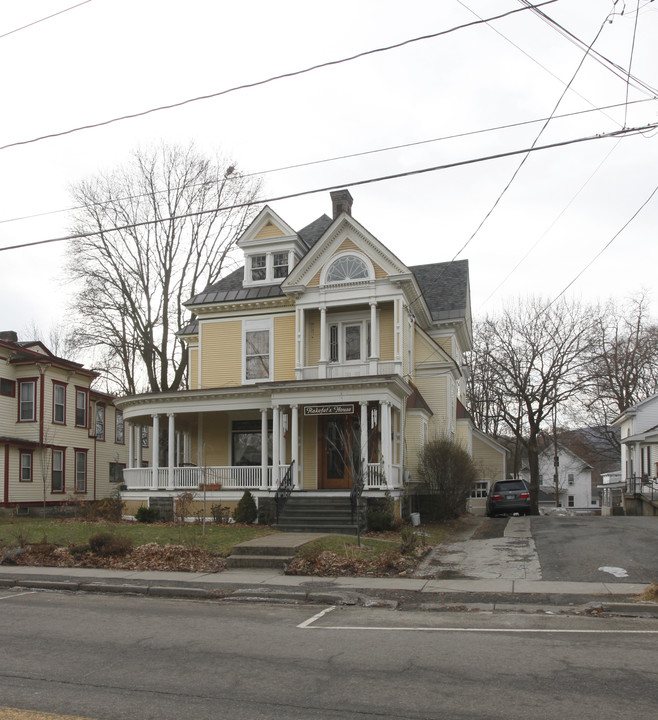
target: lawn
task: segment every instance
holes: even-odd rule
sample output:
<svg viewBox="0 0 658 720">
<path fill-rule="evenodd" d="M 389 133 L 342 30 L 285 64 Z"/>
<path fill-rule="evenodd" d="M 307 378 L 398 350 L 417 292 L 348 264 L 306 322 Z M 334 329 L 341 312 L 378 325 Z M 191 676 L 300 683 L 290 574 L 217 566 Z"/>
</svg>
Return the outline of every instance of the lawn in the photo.
<svg viewBox="0 0 658 720">
<path fill-rule="evenodd" d="M 99 533 L 109 533 L 131 537 L 134 546 L 155 543 L 162 545 L 183 545 L 187 547 L 201 548 L 215 555 L 228 556 L 233 546 L 248 540 L 275 532 L 269 527 L 255 525 L 251 526 L 233 524 L 221 525 L 207 522 L 204 536 L 201 524 L 149 524 L 129 522 L 111 523 L 103 521 L 95 522 L 87 522 L 63 519 L 15 518 L 0 518 L 0 547 L 13 547 L 42 542 L 47 542 L 62 547 L 87 543 L 90 537 Z"/>
</svg>

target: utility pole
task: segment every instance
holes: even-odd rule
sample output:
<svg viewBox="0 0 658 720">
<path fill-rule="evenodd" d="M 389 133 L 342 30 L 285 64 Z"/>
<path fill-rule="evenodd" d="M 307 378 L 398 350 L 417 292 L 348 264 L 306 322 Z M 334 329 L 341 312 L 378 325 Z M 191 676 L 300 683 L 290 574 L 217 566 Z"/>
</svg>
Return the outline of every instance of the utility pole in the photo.
<svg viewBox="0 0 658 720">
<path fill-rule="evenodd" d="M 553 430 L 554 452 L 554 476 L 555 498 L 555 508 L 559 507 L 559 461 L 557 437 L 556 420 L 556 409 L 554 406 L 553 411 Z"/>
</svg>

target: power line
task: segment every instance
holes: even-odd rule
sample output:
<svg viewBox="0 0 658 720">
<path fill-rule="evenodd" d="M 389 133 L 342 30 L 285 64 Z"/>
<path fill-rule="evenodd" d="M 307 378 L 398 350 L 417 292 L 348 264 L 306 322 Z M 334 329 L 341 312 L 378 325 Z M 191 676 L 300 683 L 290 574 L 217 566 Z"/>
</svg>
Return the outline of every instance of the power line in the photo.
<svg viewBox="0 0 658 720">
<path fill-rule="evenodd" d="M 462 132 L 440 137 L 421 140 L 389 146 L 303 162 L 248 173 L 240 174 L 239 178 L 245 178 L 296 169 L 396 150 L 410 148 L 432 143 L 456 139 L 492 132 L 522 127 L 546 121 L 548 117 L 534 119 L 505 124 L 482 129 Z M 553 116 L 553 120 L 569 118 L 595 112 L 601 112 L 626 106 L 651 102 L 656 102 L 658 98 L 646 98 L 638 100 L 580 110 Z M 15 222 L 83 209 L 85 205 L 79 205 L 12 218 L 0 219 L 0 224 Z M 144 193 L 117 198 L 122 201 L 150 196 L 152 193 Z M 205 181 L 200 183 L 192 183 L 190 187 L 203 186 L 213 181 Z M 95 202 L 94 206 L 102 207 L 113 201 Z M 169 190 L 156 190 L 157 194 L 165 193 Z M 229 176 L 228 180 L 234 179 Z"/>
<path fill-rule="evenodd" d="M 631 136 L 653 128 L 658 128 L 658 122 L 635 128 L 626 128 L 606 133 L 556 142 L 540 146 L 505 152 L 420 169 L 344 183 L 272 197 L 264 200 L 253 201 L 166 217 L 102 229 L 93 232 L 74 234 L 61 237 L 1 247 L 0 252 L 5 251 L 94 236 L 139 227 L 229 210 L 270 203 L 346 188 L 354 187 L 407 177 L 519 155 L 537 151 L 558 148 L 590 141 L 623 136 Z"/>
<path fill-rule="evenodd" d="M 317 64 L 307 68 L 274 76 L 261 80 L 243 84 L 224 90 L 168 104 L 90 124 L 79 126 L 68 130 L 51 133 L 27 140 L 19 141 L 0 146 L 0 150 L 29 144 L 82 131 L 109 125 L 118 122 L 145 116 L 157 112 L 183 106 L 195 102 L 218 97 L 237 91 L 260 86 L 284 79 L 298 76 L 312 72 L 319 69 L 346 63 L 368 56 L 400 48 L 414 43 L 436 38 L 460 30 L 501 19 L 523 11 L 553 3 L 558 0 L 546 0 L 535 6 L 523 7 L 481 20 L 470 22 L 437 32 L 409 39 L 398 43 L 361 52 L 348 57 Z"/>
<path fill-rule="evenodd" d="M 648 197 L 633 214 L 629 219 L 601 249 L 564 288 L 544 309 L 547 310 L 565 293 L 608 248 L 631 223 L 658 192 L 658 184 Z"/>
<path fill-rule="evenodd" d="M 74 9 L 88 3 L 93 0 L 84 0 L 84 1 L 57 12 L 48 16 L 42 18 L 10 31 L 0 35 L 0 39 L 1 39 L 15 33 L 28 28 Z"/>
</svg>

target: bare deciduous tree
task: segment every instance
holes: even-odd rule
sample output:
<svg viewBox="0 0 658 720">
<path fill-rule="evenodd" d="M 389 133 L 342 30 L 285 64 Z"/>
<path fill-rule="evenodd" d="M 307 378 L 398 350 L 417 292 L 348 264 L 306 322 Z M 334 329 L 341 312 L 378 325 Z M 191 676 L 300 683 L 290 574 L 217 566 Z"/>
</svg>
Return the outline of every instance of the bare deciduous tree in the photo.
<svg viewBox="0 0 658 720">
<path fill-rule="evenodd" d="M 261 182 L 236 174 L 233 163 L 209 160 L 198 153 L 195 148 L 162 145 L 154 149 L 134 152 L 126 166 L 77 185 L 71 192 L 78 207 L 72 232 L 89 235 L 69 242 L 69 274 L 79 285 L 75 306 L 77 316 L 73 332 L 81 349 L 98 353 L 98 368 L 113 387 L 129 395 L 143 390 L 162 391 L 179 389 L 188 364 L 184 347 L 175 334 L 183 325 L 184 301 L 218 279 L 227 266 L 234 243 L 257 210 L 249 205 L 258 195 Z"/>
<path fill-rule="evenodd" d="M 539 469 L 539 456 L 538 438 L 543 424 L 552 413 L 565 405 L 579 390 L 591 355 L 593 322 L 591 314 L 579 304 L 563 301 L 551 304 L 532 297 L 504 309 L 500 315 L 486 318 L 480 325 L 475 340 L 481 365 L 486 365 L 486 382 L 495 387 L 491 408 L 486 412 L 503 423 L 527 451 L 531 481 L 531 503 L 533 512 L 538 513 Z"/>
<path fill-rule="evenodd" d="M 636 403 L 656 392 L 658 385 L 658 324 L 650 317 L 648 309 L 649 301 L 646 292 L 641 292 L 621 304 L 611 300 L 598 309 L 595 325 L 594 343 L 588 370 L 588 382 L 584 385 L 583 406 L 588 424 L 602 428 L 608 441 L 613 448 L 619 451 L 620 445 L 618 434 L 609 426 L 614 418 Z"/>
</svg>

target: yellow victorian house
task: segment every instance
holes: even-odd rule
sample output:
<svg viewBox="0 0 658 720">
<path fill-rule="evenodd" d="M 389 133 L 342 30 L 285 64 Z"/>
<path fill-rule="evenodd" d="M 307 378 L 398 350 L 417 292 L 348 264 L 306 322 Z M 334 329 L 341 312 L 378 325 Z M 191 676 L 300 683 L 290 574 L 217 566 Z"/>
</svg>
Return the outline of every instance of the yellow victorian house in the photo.
<svg viewBox="0 0 658 720">
<path fill-rule="evenodd" d="M 415 479 L 418 452 L 428 440 L 445 435 L 461 442 L 473 454 L 490 458 L 482 471 L 484 482 L 504 476 L 504 450 L 475 431 L 467 414 L 457 412 L 465 398 L 465 353 L 471 348 L 471 317 L 467 260 L 408 267 L 352 216 L 352 198 L 347 189 L 331 193 L 333 211 L 296 232 L 271 207 L 265 207 L 238 241 L 245 264 L 185 303 L 195 319 L 180 331 L 189 351 L 189 387 L 184 391 L 140 395 L 117 400 L 127 427 L 129 459 L 124 479 L 129 512 L 144 505 L 189 491 L 223 505 L 233 506 L 248 488 L 260 505 L 278 495 L 279 525 L 301 530 L 293 514 L 298 499 L 316 507 L 316 527 L 348 526 L 347 512 L 360 492 L 366 498 L 390 493 L 400 512 L 406 486 Z M 144 427 L 151 427 L 153 466 L 142 468 L 137 457 Z M 160 452 L 159 438 L 167 437 L 167 453 Z M 284 508 L 282 495 L 292 496 Z"/>
</svg>

